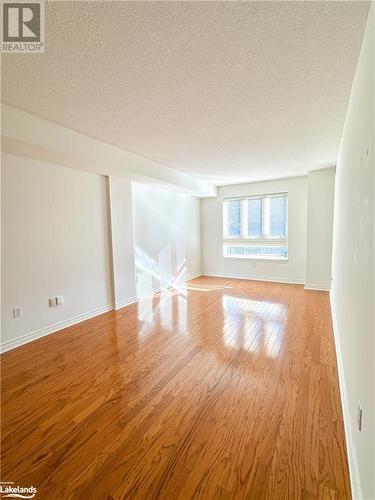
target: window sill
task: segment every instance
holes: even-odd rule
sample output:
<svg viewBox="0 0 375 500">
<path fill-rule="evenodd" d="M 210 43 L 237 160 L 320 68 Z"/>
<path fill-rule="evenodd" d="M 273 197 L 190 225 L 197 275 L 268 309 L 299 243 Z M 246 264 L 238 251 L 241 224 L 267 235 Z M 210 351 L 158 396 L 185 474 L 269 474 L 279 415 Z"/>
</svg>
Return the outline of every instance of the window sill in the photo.
<svg viewBox="0 0 375 500">
<path fill-rule="evenodd" d="M 245 260 L 255 260 L 283 262 L 288 262 L 288 257 L 277 257 L 271 256 L 273 257 L 263 256 L 223 256 L 224 259 Z"/>
</svg>

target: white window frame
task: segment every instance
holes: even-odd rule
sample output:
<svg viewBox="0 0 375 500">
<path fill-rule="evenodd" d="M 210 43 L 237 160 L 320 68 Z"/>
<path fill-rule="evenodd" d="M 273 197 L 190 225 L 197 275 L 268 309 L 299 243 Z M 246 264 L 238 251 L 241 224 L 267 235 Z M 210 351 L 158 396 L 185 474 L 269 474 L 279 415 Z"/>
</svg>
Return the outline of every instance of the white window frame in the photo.
<svg viewBox="0 0 375 500">
<path fill-rule="evenodd" d="M 247 256 L 243 255 L 234 256 L 225 254 L 225 246 L 254 247 L 287 247 L 289 256 L 288 239 L 288 192 L 277 193 L 225 198 L 222 200 L 223 242 L 223 257 L 231 259 L 272 260 L 288 261 L 288 257 L 257 255 L 256 254 Z M 286 228 L 286 236 L 269 236 L 269 222 L 269 206 L 270 198 L 286 196 L 286 218 L 285 222 Z M 262 199 L 262 236 L 248 236 L 248 219 L 247 200 Z M 225 203 L 231 201 L 241 201 L 240 215 L 241 236 L 230 236 L 227 234 L 228 224 L 228 215 L 225 209 Z"/>
</svg>

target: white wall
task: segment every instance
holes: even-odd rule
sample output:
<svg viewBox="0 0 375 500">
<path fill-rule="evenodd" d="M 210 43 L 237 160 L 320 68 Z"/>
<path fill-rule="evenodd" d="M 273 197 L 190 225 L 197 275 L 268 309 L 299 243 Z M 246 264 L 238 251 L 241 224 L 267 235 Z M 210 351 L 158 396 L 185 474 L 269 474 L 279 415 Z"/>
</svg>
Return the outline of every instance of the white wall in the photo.
<svg viewBox="0 0 375 500">
<path fill-rule="evenodd" d="M 333 218 L 334 193 L 335 177 L 335 168 L 329 168 L 331 169 L 317 170 L 308 173 L 308 197 L 307 220 L 307 238 L 306 271 L 306 288 L 325 290 L 329 290 L 331 283 L 331 262 Z"/>
<path fill-rule="evenodd" d="M 200 274 L 201 264 L 199 200 L 188 195 L 140 184 L 134 184 L 123 178 L 112 177 L 108 179 L 102 176 L 12 155 L 2 155 L 2 350 L 6 350 L 108 310 L 121 307 L 145 295 L 164 286 L 181 283 L 189 277 Z M 64 305 L 49 308 L 48 297 L 64 295 Z M 23 313 L 20 319 L 12 319 L 12 307 L 21 306 Z M 136 274 L 138 279 L 138 290 L 136 284 Z"/>
<path fill-rule="evenodd" d="M 112 252 L 113 272 L 114 294 L 115 308 L 117 309 L 135 301 L 136 297 L 134 258 L 133 210 L 132 205 L 132 186 L 130 181 L 120 178 L 111 177 L 109 180 L 110 190 L 111 235 L 112 239 Z"/>
<path fill-rule="evenodd" d="M 142 298 L 161 287 L 166 287 L 172 284 L 177 284 L 201 272 L 200 221 L 199 199 L 186 195 L 180 194 L 146 185 L 133 183 L 133 207 L 136 275 L 138 296 Z"/>
<path fill-rule="evenodd" d="M 341 387 L 353 493 L 356 499 L 375 499 L 375 454 L 374 347 L 375 326 L 374 321 L 374 114 L 374 4 L 372 4 L 358 65 L 354 80 L 337 164 L 335 196 L 333 259 L 332 263 L 333 279 L 331 297 L 334 318 Z M 363 407 L 363 431 L 359 432 L 356 422 L 358 400 Z"/>
<path fill-rule="evenodd" d="M 201 199 L 202 249 L 202 273 L 209 275 L 221 275 L 242 278 L 259 279 L 299 283 L 305 283 L 306 239 L 307 204 L 307 176 L 238 185 L 221 187 L 217 198 Z M 288 192 L 288 208 L 289 256 L 288 261 L 266 261 L 223 257 L 223 249 L 222 208 L 223 198 L 241 196 L 276 193 Z"/>
<path fill-rule="evenodd" d="M 68 168 L 56 166 L 10 155 L 2 155 L 2 341 L 6 348 L 22 343 L 22 336 L 34 333 L 38 336 L 63 327 L 70 321 L 82 319 L 109 309 L 112 304 L 110 270 L 109 232 L 106 181 L 105 177 Z M 64 295 L 64 305 L 50 308 L 48 298 L 59 294 Z M 12 309 L 20 305 L 24 315 L 18 319 L 12 319 Z"/>
</svg>

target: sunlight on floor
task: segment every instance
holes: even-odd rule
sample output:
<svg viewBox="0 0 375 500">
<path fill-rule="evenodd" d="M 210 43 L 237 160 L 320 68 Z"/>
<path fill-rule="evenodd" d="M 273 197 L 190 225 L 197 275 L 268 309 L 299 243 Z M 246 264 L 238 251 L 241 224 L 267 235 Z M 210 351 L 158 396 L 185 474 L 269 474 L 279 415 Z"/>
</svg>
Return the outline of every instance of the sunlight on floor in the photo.
<svg viewBox="0 0 375 500">
<path fill-rule="evenodd" d="M 196 284 L 197 285 L 187 283 L 182 287 L 186 289 L 186 290 L 197 291 L 207 292 L 217 290 L 229 289 L 233 287 L 228 286 L 224 286 L 215 284 L 207 284 L 205 283 L 204 285 Z"/>
</svg>

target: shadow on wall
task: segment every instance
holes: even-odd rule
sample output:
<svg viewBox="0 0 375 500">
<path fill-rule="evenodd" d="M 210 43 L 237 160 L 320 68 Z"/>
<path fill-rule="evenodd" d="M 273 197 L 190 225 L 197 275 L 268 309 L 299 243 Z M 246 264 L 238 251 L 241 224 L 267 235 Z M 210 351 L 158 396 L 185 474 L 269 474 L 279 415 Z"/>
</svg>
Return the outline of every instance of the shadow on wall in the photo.
<svg viewBox="0 0 375 500">
<path fill-rule="evenodd" d="M 187 195 L 138 183 L 132 183 L 133 216 L 134 220 L 134 248 L 137 295 L 139 299 L 149 297 L 154 292 L 171 288 L 179 288 L 187 280 L 187 274 L 200 267 L 200 250 L 199 201 Z"/>
<path fill-rule="evenodd" d="M 185 245 L 180 244 L 173 244 L 169 243 L 153 257 L 149 255 L 143 250 L 136 246 L 135 251 L 136 282 L 137 290 L 137 297 L 141 299 L 149 297 L 155 292 L 171 288 L 179 290 L 185 282 L 187 278 Z"/>
</svg>

